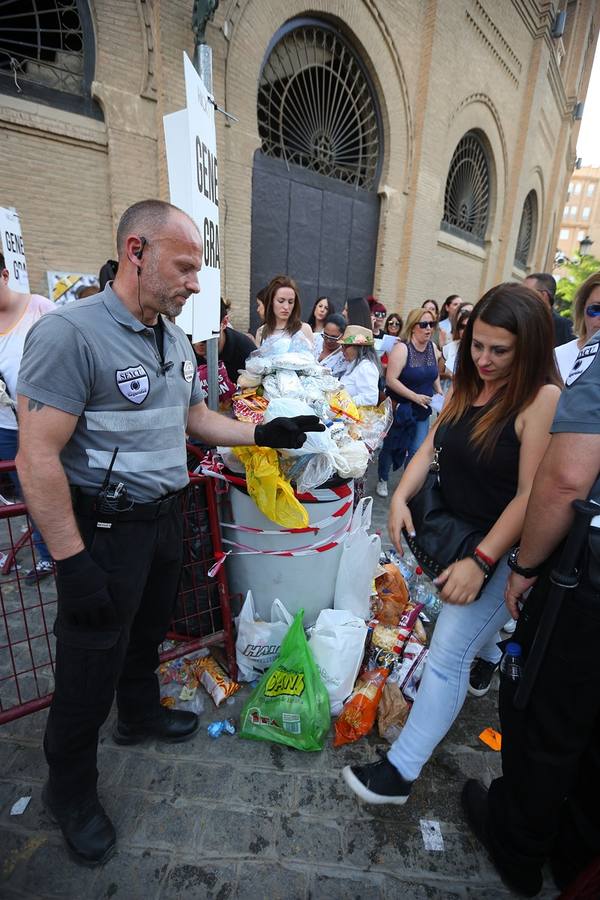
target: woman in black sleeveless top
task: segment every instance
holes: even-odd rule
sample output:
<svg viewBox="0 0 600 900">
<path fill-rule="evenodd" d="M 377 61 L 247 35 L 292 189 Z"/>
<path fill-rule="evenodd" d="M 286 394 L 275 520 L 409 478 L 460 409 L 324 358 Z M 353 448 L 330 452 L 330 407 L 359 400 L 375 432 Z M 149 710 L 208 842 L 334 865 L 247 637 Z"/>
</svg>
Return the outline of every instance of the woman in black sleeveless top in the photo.
<svg viewBox="0 0 600 900">
<path fill-rule="evenodd" d="M 508 573 L 506 561 L 509 548 L 519 540 L 533 478 L 549 441 L 549 431 L 560 392 L 558 374 L 554 363 L 552 321 L 549 308 L 534 292 L 518 284 L 502 284 L 488 291 L 473 310 L 459 349 L 453 386 L 436 424 L 408 466 L 393 497 L 389 515 L 390 537 L 401 553 L 401 529 L 415 533 L 407 503 L 423 485 L 434 457 L 435 435 L 441 425 L 440 482 L 446 506 L 456 517 L 474 522 L 485 535 L 473 555 L 452 564 L 435 580 L 445 604 L 437 621 L 424 674 L 407 722 L 385 759 L 372 765 L 345 767 L 344 776 L 350 787 L 366 802 L 403 804 L 422 768 L 457 716 L 466 696 L 471 664 L 477 655 L 498 662 L 497 633 L 508 617 L 503 596 Z M 487 582 L 483 571 L 491 565 L 496 567 Z"/>
</svg>

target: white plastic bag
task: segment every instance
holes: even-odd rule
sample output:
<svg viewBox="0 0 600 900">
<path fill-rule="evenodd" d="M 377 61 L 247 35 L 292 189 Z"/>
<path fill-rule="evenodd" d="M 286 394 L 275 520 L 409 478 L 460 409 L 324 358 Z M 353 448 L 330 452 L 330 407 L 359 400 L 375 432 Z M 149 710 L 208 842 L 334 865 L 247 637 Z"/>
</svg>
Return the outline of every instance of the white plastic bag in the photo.
<svg viewBox="0 0 600 900">
<path fill-rule="evenodd" d="M 330 699 L 331 715 L 337 715 L 341 712 L 344 702 L 351 693 L 363 658 L 365 641 L 368 629 L 365 621 L 343 610 L 325 609 L 320 612 L 310 637 L 309 645 Z"/>
<path fill-rule="evenodd" d="M 354 512 L 350 529 L 344 539 L 341 559 L 335 586 L 334 609 L 348 611 L 364 619 L 370 616 L 369 602 L 373 580 L 381 549 L 381 540 L 379 535 L 369 535 L 368 530 L 371 523 L 372 506 L 373 500 L 371 496 L 360 499 Z"/>
<path fill-rule="evenodd" d="M 257 618 L 252 592 L 248 591 L 246 598 L 236 622 L 238 633 L 236 643 L 236 659 L 238 667 L 238 680 L 250 682 L 261 676 L 265 672 L 278 656 L 283 639 L 294 619 L 278 598 L 273 601 L 271 609 L 271 623 Z"/>
</svg>

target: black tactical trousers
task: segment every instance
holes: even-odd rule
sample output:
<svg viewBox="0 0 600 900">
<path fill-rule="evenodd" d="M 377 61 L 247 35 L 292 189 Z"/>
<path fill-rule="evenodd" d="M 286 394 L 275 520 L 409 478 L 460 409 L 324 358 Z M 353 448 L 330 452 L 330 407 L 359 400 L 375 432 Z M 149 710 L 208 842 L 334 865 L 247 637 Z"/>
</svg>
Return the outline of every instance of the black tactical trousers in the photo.
<svg viewBox="0 0 600 900">
<path fill-rule="evenodd" d="M 177 593 L 181 569 L 183 542 L 181 509 L 179 503 L 173 505 L 167 514 L 149 521 L 114 521 L 110 529 L 96 528 L 96 518 L 78 517 L 82 538 L 93 558 L 108 575 L 110 593 L 119 618 L 115 626 L 101 631 L 68 626 L 61 620 L 60 603 L 55 628 L 57 638 L 54 694 L 47 723 L 44 747 L 50 771 L 50 787 L 54 798 L 67 801 L 95 789 L 97 777 L 96 759 L 99 728 L 108 716 L 116 689 L 119 717 L 126 722 L 139 722 L 150 718 L 159 711 L 159 688 L 155 670 L 158 665 L 158 647 L 167 631 Z"/>
<path fill-rule="evenodd" d="M 600 595 L 586 586 L 566 593 L 551 641 L 526 710 L 516 712 L 512 703 L 515 687 L 510 683 L 501 683 L 500 696 L 503 776 L 492 783 L 489 793 L 489 834 L 496 854 L 509 868 L 538 872 L 546 859 L 569 881 L 600 853 L 600 656 Z M 547 576 L 540 579 L 526 604 L 513 639 L 521 644 L 525 655 L 530 647 L 549 587 Z"/>
</svg>

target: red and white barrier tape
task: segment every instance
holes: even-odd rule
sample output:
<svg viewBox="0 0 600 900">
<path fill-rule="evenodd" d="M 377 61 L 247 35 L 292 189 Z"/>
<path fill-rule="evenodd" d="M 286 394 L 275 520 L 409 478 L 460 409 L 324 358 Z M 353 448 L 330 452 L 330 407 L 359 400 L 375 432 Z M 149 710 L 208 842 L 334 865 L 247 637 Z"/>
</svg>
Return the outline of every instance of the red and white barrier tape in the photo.
<svg viewBox="0 0 600 900">
<path fill-rule="evenodd" d="M 313 544 L 294 548 L 287 550 L 263 550 L 250 547 L 246 545 L 229 540 L 223 539 L 222 543 L 237 549 L 228 552 L 236 556 L 243 555 L 259 555 L 283 557 L 294 557 L 305 556 L 328 551 L 340 545 L 349 529 L 352 520 L 349 520 L 339 532 L 331 537 L 317 542 Z"/>
<path fill-rule="evenodd" d="M 225 522 L 220 522 L 221 527 L 228 528 L 237 531 L 251 533 L 271 535 L 286 534 L 297 534 L 314 532 L 315 534 L 324 528 L 336 523 L 341 518 L 352 508 L 352 501 L 349 501 L 344 504 L 330 516 L 320 521 L 301 528 L 284 528 L 271 530 Z"/>
<path fill-rule="evenodd" d="M 317 488 L 310 492 L 294 494 L 300 502 L 333 502 L 353 497 L 353 486 L 346 483 L 330 488 Z M 215 478 L 246 489 L 246 480 L 243 475 L 224 473 L 222 465 L 213 459 L 205 458 L 196 471 L 205 476 Z"/>
</svg>

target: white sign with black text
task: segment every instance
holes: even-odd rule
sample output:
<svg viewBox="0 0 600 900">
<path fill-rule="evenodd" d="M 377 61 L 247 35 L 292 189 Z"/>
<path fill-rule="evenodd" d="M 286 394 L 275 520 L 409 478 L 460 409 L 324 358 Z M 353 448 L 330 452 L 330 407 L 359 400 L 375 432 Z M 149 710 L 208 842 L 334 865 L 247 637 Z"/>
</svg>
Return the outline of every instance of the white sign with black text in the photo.
<svg viewBox="0 0 600 900">
<path fill-rule="evenodd" d="M 19 218 L 17 211 L 13 207 L 6 208 L 0 207 L 0 225 L 1 247 L 5 262 L 5 266 L 9 273 L 9 287 L 17 292 L 30 293 L 28 274 L 23 240 Z"/>
<path fill-rule="evenodd" d="M 176 322 L 197 341 L 203 341 L 215 336 L 219 330 L 221 283 L 221 259 L 219 237 L 219 207 L 216 135 L 213 104 L 200 77 L 184 52 L 184 67 L 186 91 L 186 109 L 163 117 L 171 202 L 189 214 L 196 223 L 202 237 L 204 257 L 200 275 L 201 293 L 190 298 Z"/>
</svg>

